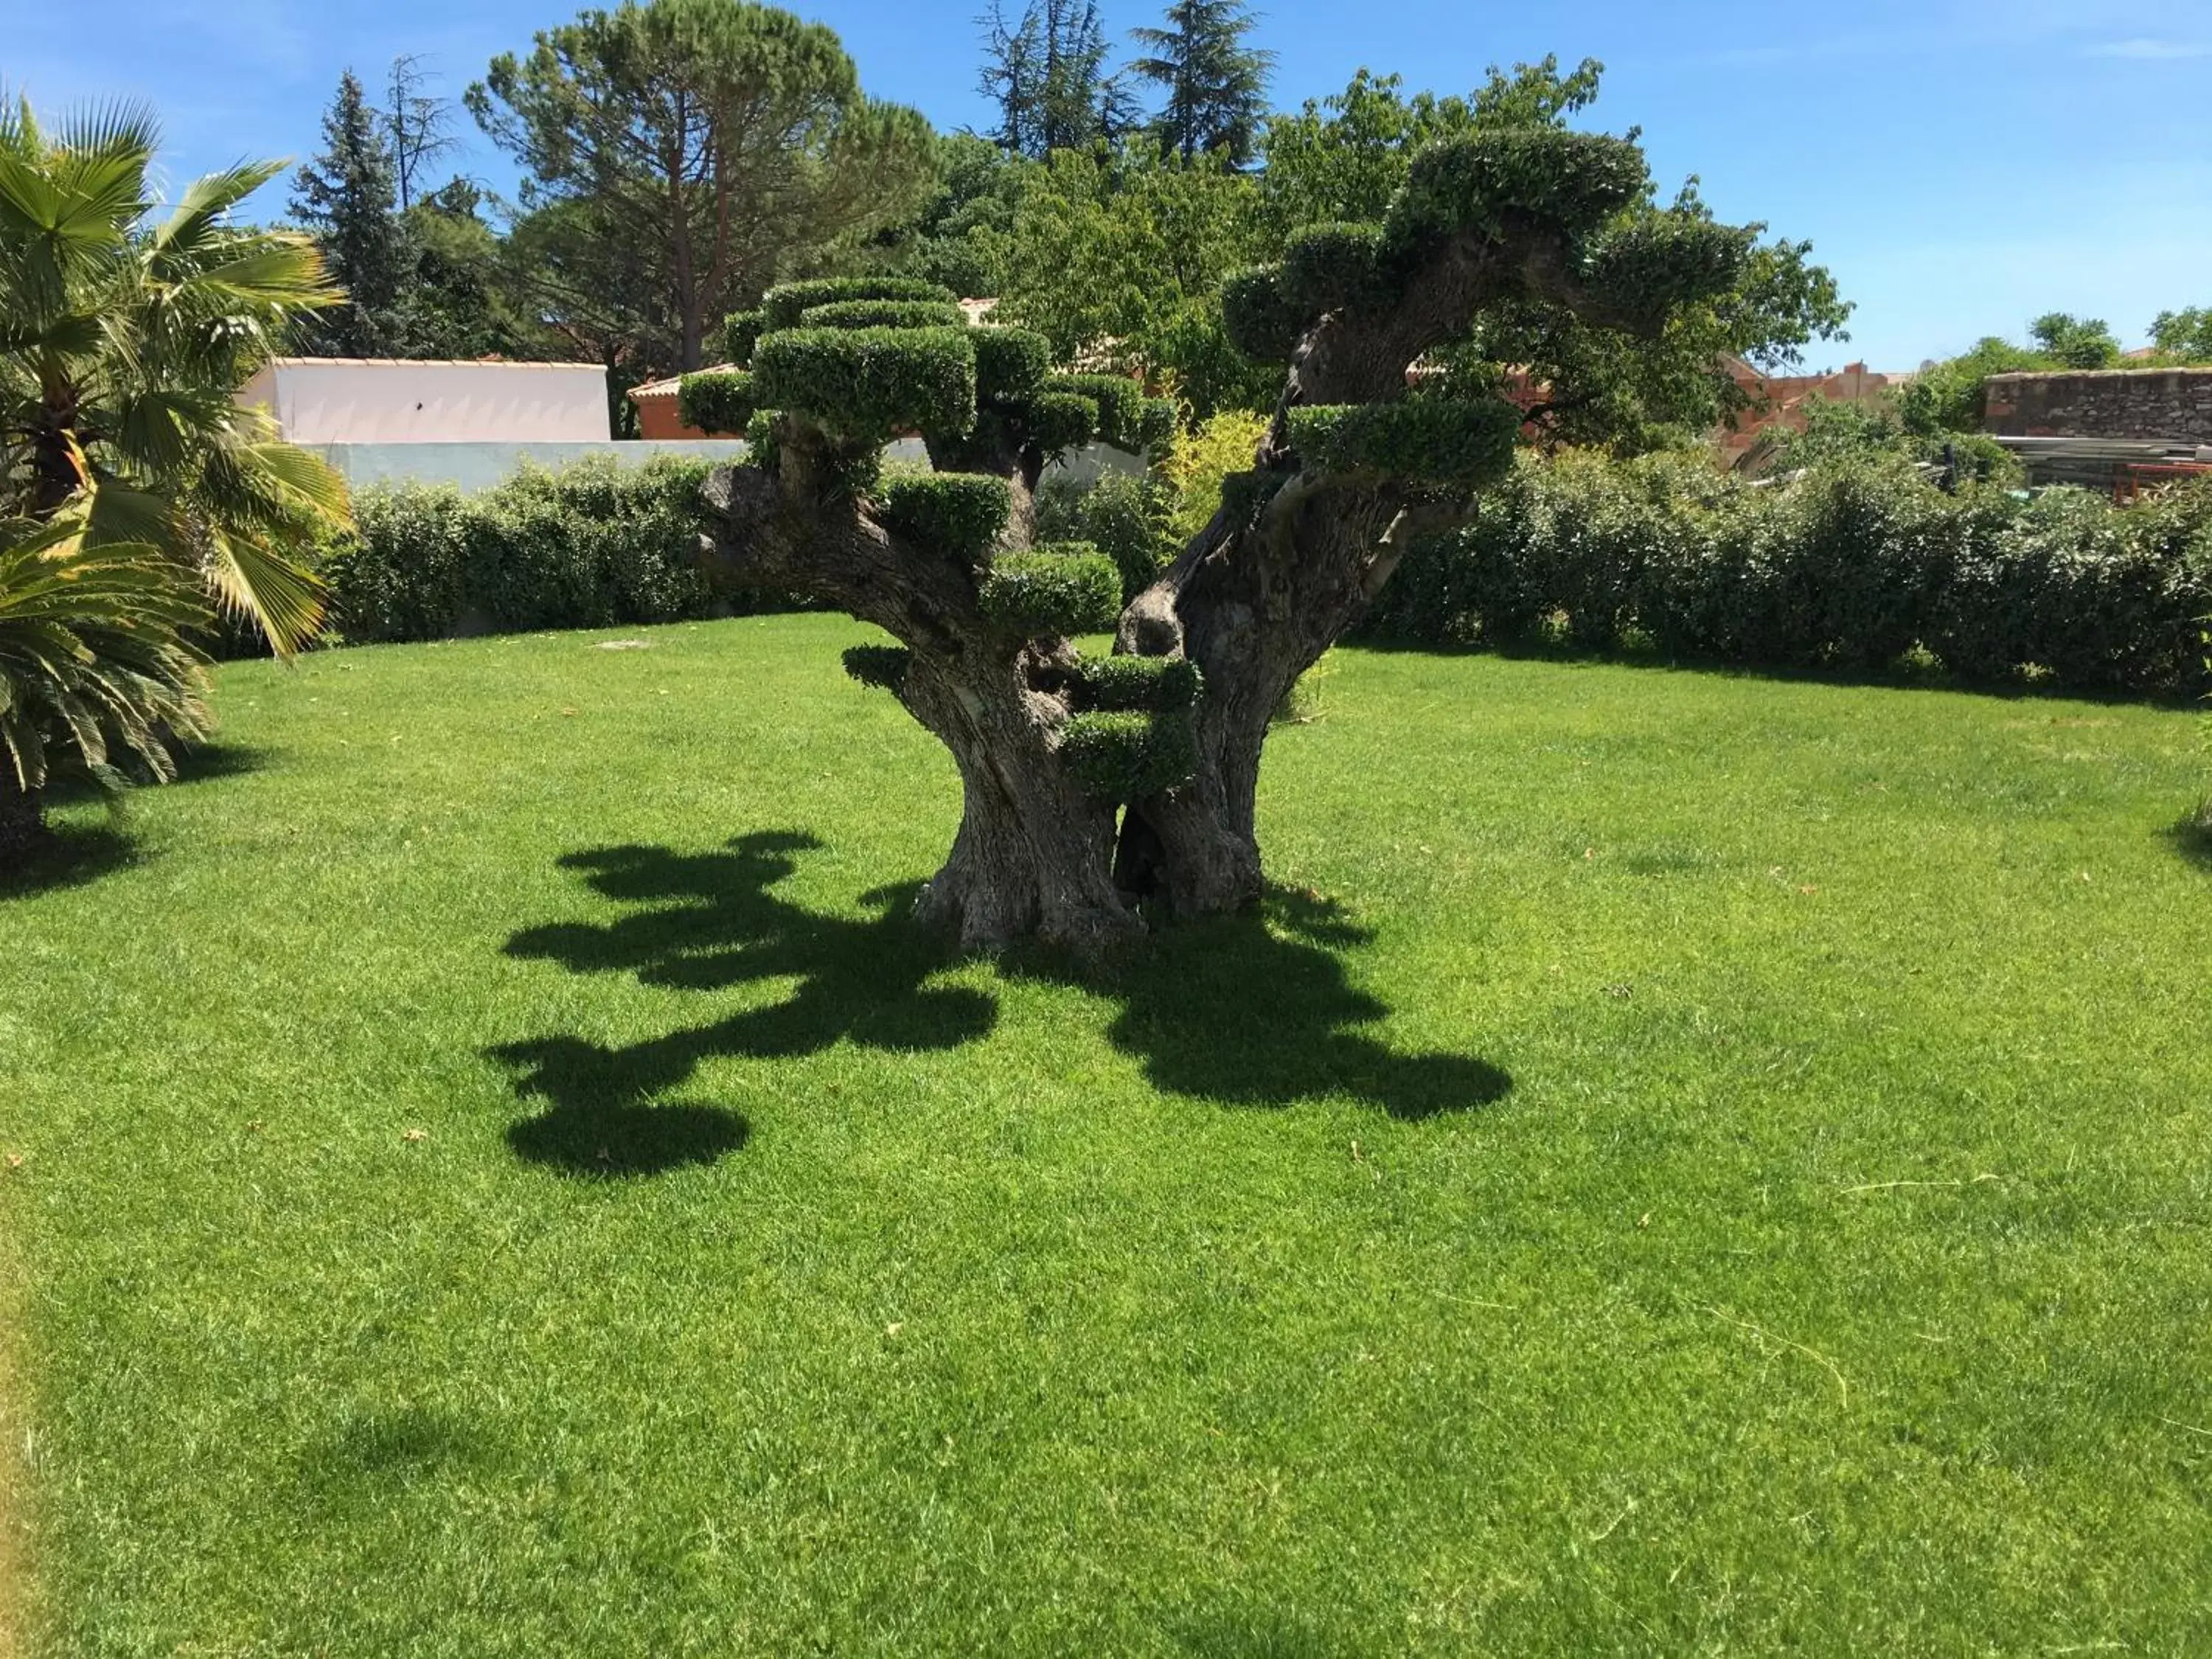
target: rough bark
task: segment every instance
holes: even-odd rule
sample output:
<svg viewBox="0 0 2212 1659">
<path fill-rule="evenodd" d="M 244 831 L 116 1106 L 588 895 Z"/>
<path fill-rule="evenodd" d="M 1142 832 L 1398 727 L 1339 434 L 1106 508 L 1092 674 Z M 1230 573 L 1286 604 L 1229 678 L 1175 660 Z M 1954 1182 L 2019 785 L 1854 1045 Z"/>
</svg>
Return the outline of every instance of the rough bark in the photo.
<svg viewBox="0 0 2212 1659">
<path fill-rule="evenodd" d="M 1091 798 L 1060 766 L 1055 738 L 1067 714 L 1070 656 L 1064 646 L 1008 639 L 978 609 L 975 573 L 895 538 L 859 504 L 828 488 L 819 442 L 796 422 L 786 422 L 778 477 L 747 466 L 720 470 L 709 481 L 707 502 L 720 525 L 708 551 L 747 580 L 808 591 L 893 634 L 911 653 L 898 697 L 910 713 L 951 750 L 963 781 L 963 819 L 948 860 L 916 902 L 919 918 L 954 935 L 964 949 L 994 949 L 1028 935 L 1091 956 L 1140 928 L 1110 880 L 1115 815 L 1111 805 Z"/>
</svg>

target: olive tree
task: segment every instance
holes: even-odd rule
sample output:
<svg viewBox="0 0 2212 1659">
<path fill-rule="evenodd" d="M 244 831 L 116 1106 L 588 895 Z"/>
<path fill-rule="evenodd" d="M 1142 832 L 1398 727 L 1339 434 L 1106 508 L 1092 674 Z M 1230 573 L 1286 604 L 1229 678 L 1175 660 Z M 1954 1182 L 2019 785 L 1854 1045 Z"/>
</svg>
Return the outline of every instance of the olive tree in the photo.
<svg viewBox="0 0 2212 1659">
<path fill-rule="evenodd" d="M 787 289 L 736 327 L 750 372 L 693 381 L 694 410 L 720 400 L 720 426 L 748 415 L 753 464 L 718 471 L 708 485 L 714 553 L 746 581 L 806 591 L 884 629 L 897 643 L 848 652 L 849 672 L 891 694 L 952 752 L 963 784 L 964 814 L 947 862 L 919 898 L 919 917 L 984 949 L 1029 935 L 1090 954 L 1142 930 L 1146 915 L 1197 916 L 1245 907 L 1262 891 L 1255 799 L 1270 715 L 1299 676 L 1363 613 L 1415 540 L 1460 523 L 1510 464 L 1521 411 L 1423 366 L 1498 307 L 1540 301 L 1599 328 L 1648 337 L 1736 279 L 1754 236 L 1688 209 L 1658 209 L 1636 143 L 1537 122 L 1471 131 L 1420 153 L 1380 223 L 1316 226 L 1287 238 L 1278 261 L 1229 280 L 1224 313 L 1242 350 L 1284 367 L 1280 398 L 1252 469 L 1227 480 L 1217 513 L 1153 585 L 1125 604 L 1111 562 L 1085 546 L 1026 546 L 1017 505 L 1034 460 L 1117 420 L 1104 382 L 1060 383 L 1001 331 L 959 327 L 927 297 L 897 294 L 858 301 Z M 944 472 L 884 481 L 876 462 L 887 436 L 921 432 Z M 1109 632 L 1111 651 L 1085 650 L 1077 641 Z"/>
</svg>

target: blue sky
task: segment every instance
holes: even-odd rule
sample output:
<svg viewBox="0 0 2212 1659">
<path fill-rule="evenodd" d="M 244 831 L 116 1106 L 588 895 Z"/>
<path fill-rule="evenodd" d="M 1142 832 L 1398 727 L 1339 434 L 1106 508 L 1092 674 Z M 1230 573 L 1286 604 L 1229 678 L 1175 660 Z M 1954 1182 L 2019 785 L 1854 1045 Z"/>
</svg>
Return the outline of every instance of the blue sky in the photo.
<svg viewBox="0 0 2212 1659">
<path fill-rule="evenodd" d="M 1904 369 L 2055 308 L 2106 317 L 2134 344 L 2159 310 L 2212 300 L 2212 15 L 2195 7 L 2119 8 L 2107 0 L 1933 0 L 1804 6 L 1781 0 L 1589 0 L 1570 6 L 1488 0 L 1261 0 L 1261 41 L 1279 53 L 1275 100 L 1285 106 L 1340 88 L 1358 66 L 1402 72 L 1411 86 L 1464 91 L 1492 61 L 1595 56 L 1609 69 L 1595 122 L 1613 131 L 1639 125 L 1662 180 L 1697 173 L 1717 212 L 1813 240 L 1859 307 L 1850 344 L 1826 349 L 1824 357 Z M 49 107 L 100 94 L 143 94 L 161 110 L 171 143 L 167 169 L 179 178 L 244 156 L 301 155 L 314 148 L 319 112 L 344 66 L 371 76 L 400 52 L 425 53 L 456 94 L 495 52 L 526 47 L 532 32 L 574 14 L 565 0 L 82 0 L 72 6 L 1 0 L 0 78 Z M 976 0 L 815 0 L 795 8 L 839 29 L 872 94 L 917 105 L 943 128 L 987 121 L 975 87 Z M 1105 0 L 1114 30 L 1153 21 L 1154 0 Z M 464 168 L 499 185 L 507 172 L 472 131 Z"/>
</svg>

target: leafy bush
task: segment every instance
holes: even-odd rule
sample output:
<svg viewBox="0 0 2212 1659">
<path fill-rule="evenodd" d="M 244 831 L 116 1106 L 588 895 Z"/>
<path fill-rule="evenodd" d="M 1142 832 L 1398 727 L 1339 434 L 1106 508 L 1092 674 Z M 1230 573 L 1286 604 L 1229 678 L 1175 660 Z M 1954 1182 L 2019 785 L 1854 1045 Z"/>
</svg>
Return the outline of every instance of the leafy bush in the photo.
<svg viewBox="0 0 2212 1659">
<path fill-rule="evenodd" d="M 835 431 L 854 440 L 878 439 L 904 430 L 959 435 L 972 428 L 975 415 L 976 362 L 969 329 L 945 328 L 906 329 L 795 328 L 767 333 L 754 348 L 753 374 L 762 404 L 805 411 Z"/>
<path fill-rule="evenodd" d="M 1124 602 L 1151 586 L 1183 544 L 1174 531 L 1177 500 L 1173 488 L 1158 477 L 1108 471 L 1089 484 L 1079 484 L 1065 477 L 1048 478 L 1037 494 L 1036 534 L 1042 540 L 1091 543 L 1112 559 L 1120 571 Z"/>
<path fill-rule="evenodd" d="M 714 592 L 700 568 L 699 538 L 705 526 L 701 494 L 708 463 L 660 457 L 634 471 L 595 456 L 556 471 L 528 468 L 493 490 L 470 497 L 448 486 L 400 485 L 365 489 L 356 496 L 356 532 L 333 548 L 325 563 L 337 626 L 354 642 L 431 640 L 462 634 L 660 623 L 758 607 L 769 596 Z"/>
<path fill-rule="evenodd" d="M 1288 362 L 1310 316 L 1290 291 L 1280 266 L 1265 265 L 1233 272 L 1224 281 L 1221 294 L 1224 331 L 1237 349 L 1257 362 L 1273 364 Z"/>
<path fill-rule="evenodd" d="M 1193 708 L 1201 693 L 1203 680 L 1197 665 L 1185 659 L 1120 654 L 1084 660 L 1080 672 L 1084 700 L 1091 708 L 1106 711 L 1141 711 L 1172 713 Z"/>
<path fill-rule="evenodd" d="M 942 301 L 915 300 L 847 300 L 811 307 L 801 314 L 801 327 L 859 328 L 965 327 L 967 316 L 958 305 Z"/>
<path fill-rule="evenodd" d="M 749 364 L 756 343 L 766 326 L 764 313 L 757 309 L 733 313 L 725 319 L 721 332 L 723 362 L 741 368 Z"/>
<path fill-rule="evenodd" d="M 793 282 L 769 289 L 762 301 L 760 333 L 798 328 L 805 312 L 820 306 L 854 301 L 933 301 L 954 305 L 959 297 L 949 289 L 921 279 L 896 276 L 848 276 Z"/>
<path fill-rule="evenodd" d="M 1267 434 L 1270 422 L 1265 416 L 1241 410 L 1219 413 L 1194 430 L 1176 433 L 1160 463 L 1160 472 L 1176 495 L 1170 532 L 1177 545 L 1187 542 L 1206 526 L 1222 503 L 1227 479 L 1253 469 L 1260 444 Z"/>
<path fill-rule="evenodd" d="M 1292 236 L 1285 246 L 1279 276 L 1280 289 L 1290 307 L 1304 319 L 1314 319 L 1349 304 L 1383 296 L 1388 285 L 1382 258 L 1382 233 L 1380 226 L 1364 224 L 1327 224 L 1310 228 Z"/>
<path fill-rule="evenodd" d="M 1121 610 L 1121 580 L 1114 563 L 1086 544 L 1070 544 L 1000 556 L 981 586 L 980 600 L 983 613 L 1010 632 L 1029 638 L 1099 632 L 1112 629 Z"/>
<path fill-rule="evenodd" d="M 2212 606 L 2212 488 L 2179 489 L 2124 508 L 2083 491 L 2050 490 L 2026 501 L 2000 489 L 1970 488 L 1948 496 L 1895 458 L 1824 464 L 1787 487 L 1758 487 L 1716 471 L 1704 458 L 1650 457 L 1626 464 L 1574 453 L 1547 461 L 1525 456 L 1484 499 L 1475 524 L 1413 550 L 1367 623 L 1370 635 L 1410 641 L 1527 643 L 1553 638 L 1600 652 L 1646 643 L 1672 656 L 1783 668 L 1877 670 L 1919 648 L 1966 683 L 2008 682 L 2033 667 L 2049 684 L 2081 690 L 2185 696 L 2209 684 L 2195 620 Z"/>
<path fill-rule="evenodd" d="M 903 474 L 886 481 L 878 495 L 878 506 L 885 524 L 901 536 L 938 556 L 962 565 L 982 562 L 1006 524 L 1010 507 L 1010 490 L 1006 480 L 989 475 L 949 473 Z"/>
<path fill-rule="evenodd" d="M 679 384 L 678 409 L 683 424 L 702 433 L 738 435 L 745 432 L 757 410 L 752 374 L 742 370 L 723 370 L 684 374 Z"/>
<path fill-rule="evenodd" d="M 1048 376 L 1042 384 L 1047 393 L 1075 394 L 1089 399 L 1097 409 L 1096 429 L 1103 441 L 1131 453 L 1143 454 L 1168 438 L 1175 422 L 1172 405 L 1147 398 L 1141 385 L 1123 376 L 1109 374 L 1058 374 Z"/>
<path fill-rule="evenodd" d="M 1188 781 L 1196 770 L 1197 755 L 1194 726 L 1187 714 L 1153 714 L 1132 712 L 1103 712 L 1077 714 L 1062 729 L 1060 751 L 1064 763 L 1089 792 L 1103 799 L 1127 800 L 1166 791 Z"/>
</svg>

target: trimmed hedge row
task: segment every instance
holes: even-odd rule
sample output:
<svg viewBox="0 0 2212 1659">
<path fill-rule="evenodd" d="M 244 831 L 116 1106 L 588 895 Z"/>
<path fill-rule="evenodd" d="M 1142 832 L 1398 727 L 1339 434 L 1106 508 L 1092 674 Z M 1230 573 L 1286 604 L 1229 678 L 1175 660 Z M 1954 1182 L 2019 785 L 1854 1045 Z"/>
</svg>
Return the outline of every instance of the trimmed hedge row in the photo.
<svg viewBox="0 0 2212 1659">
<path fill-rule="evenodd" d="M 450 486 L 399 485 L 365 488 L 355 496 L 356 529 L 324 556 L 335 628 L 349 643 L 425 641 L 471 634 L 653 623 L 787 605 L 781 597 L 715 590 L 701 571 L 698 539 L 704 526 L 700 490 L 710 465 L 703 461 L 663 457 L 632 471 L 607 458 L 591 458 L 556 471 L 526 470 L 490 492 L 468 496 Z"/>
<path fill-rule="evenodd" d="M 1923 650 L 1966 683 L 2039 682 L 2076 690 L 2180 697 L 2209 689 L 2201 622 L 2212 610 L 2212 488 L 2180 489 L 2124 508 L 2081 490 L 2051 490 L 2027 501 L 1988 488 L 1946 495 L 1907 466 L 1887 463 L 1826 465 L 1785 488 L 1759 488 L 1717 472 L 1702 458 L 1652 457 L 1623 464 L 1582 454 L 1546 461 L 1526 455 L 1486 496 L 1474 526 L 1413 550 L 1364 628 L 1368 636 L 1418 644 L 1522 643 L 1557 638 L 1582 649 L 1655 648 L 1673 657 L 1777 668 L 1877 672 Z"/>
</svg>

